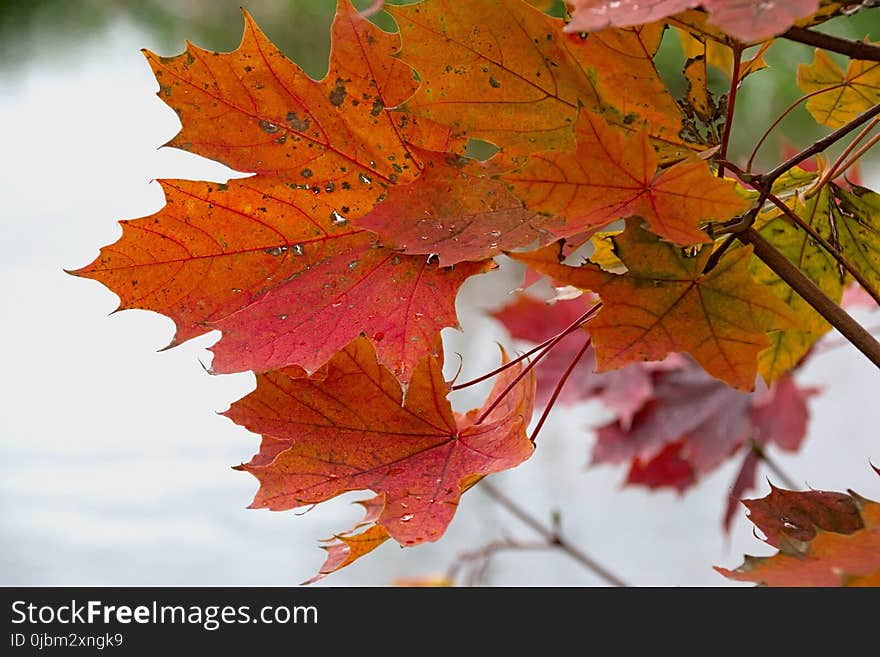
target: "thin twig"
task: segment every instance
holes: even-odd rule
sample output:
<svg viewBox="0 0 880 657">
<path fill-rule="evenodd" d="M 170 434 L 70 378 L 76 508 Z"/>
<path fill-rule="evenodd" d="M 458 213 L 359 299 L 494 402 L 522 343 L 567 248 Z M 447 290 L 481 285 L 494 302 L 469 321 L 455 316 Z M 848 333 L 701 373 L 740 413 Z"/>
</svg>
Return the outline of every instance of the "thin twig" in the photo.
<svg viewBox="0 0 880 657">
<path fill-rule="evenodd" d="M 738 88 L 740 83 L 740 76 L 742 49 L 738 46 L 732 48 L 734 58 L 733 69 L 730 88 L 728 95 L 726 120 L 719 153 L 719 158 L 723 159 L 727 157 L 727 153 L 730 139 Z M 724 165 L 720 164 L 716 175 L 720 178 L 724 178 Z"/>
<path fill-rule="evenodd" d="M 570 363 L 557 383 L 551 396 L 546 404 L 541 416 L 530 437 L 530 441 L 534 443 L 549 414 L 561 392 L 566 382 L 574 369 L 580 361 L 592 343 L 592 338 L 588 336 L 582 347 Z"/>
<path fill-rule="evenodd" d="M 581 327 L 586 319 L 579 318 L 560 333 L 554 335 L 535 347 L 514 359 L 493 370 L 470 381 L 452 386 L 450 390 L 457 391 L 469 387 L 482 382 L 499 374 L 519 362 L 542 350 L 554 345 L 560 340 Z M 593 311 L 592 307 L 588 313 L 588 315 Z"/>
<path fill-rule="evenodd" d="M 864 275 L 847 260 L 844 255 L 810 225 L 792 210 L 780 199 L 773 194 L 769 194 L 767 198 L 791 220 L 802 229 L 830 255 L 837 261 L 839 265 L 849 273 L 878 304 L 880 304 L 880 293 L 873 288 L 871 283 L 866 279 Z"/>
<path fill-rule="evenodd" d="M 815 96 L 826 93 L 845 86 L 844 82 L 825 88 L 816 90 L 802 96 L 787 107 L 765 131 L 753 149 L 747 162 L 745 170 L 751 172 L 754 160 L 761 147 L 772 132 L 782 121 L 787 116 L 803 102 Z"/>
<path fill-rule="evenodd" d="M 479 417 L 475 420 L 474 425 L 481 424 L 521 380 L 571 331 L 567 329 L 554 338 L 546 348 L 525 366 L 522 370 L 481 413 Z M 598 312 L 603 304 L 598 303 L 576 320 L 570 327 L 575 329 L 589 320 Z"/>
<path fill-rule="evenodd" d="M 753 452 L 777 478 L 781 482 L 784 487 L 790 490 L 799 490 L 800 488 L 789 475 L 788 476 L 778 463 L 767 454 L 763 446 L 753 440 L 751 444 L 751 448 Z"/>
<path fill-rule="evenodd" d="M 849 56 L 854 59 L 880 62 L 880 47 L 866 42 L 850 40 L 799 27 L 794 26 L 779 36 L 782 38 Z"/>
<path fill-rule="evenodd" d="M 844 310 L 832 300 L 808 277 L 756 231 L 751 227 L 737 233 L 737 237 L 744 243 L 752 245 L 756 256 L 784 281 L 816 311 L 842 334 L 873 363 L 880 369 L 880 343 Z"/>
<path fill-rule="evenodd" d="M 603 580 L 613 586 L 622 587 L 628 587 L 627 583 L 599 564 L 588 555 L 562 537 L 558 531 L 554 531 L 536 519 L 504 494 L 492 484 L 484 479 L 480 484 L 479 488 L 521 521 L 543 537 L 556 548 L 560 549 Z"/>
<path fill-rule="evenodd" d="M 493 556 L 500 552 L 505 551 L 547 550 L 556 548 L 552 543 L 545 541 L 535 541 L 529 542 L 506 538 L 490 542 L 478 549 L 460 553 L 447 571 L 446 579 L 450 582 L 455 582 L 465 566 L 471 564 L 471 575 L 462 583 L 467 586 L 474 586 L 482 580 L 489 562 Z"/>
<path fill-rule="evenodd" d="M 860 159 L 865 153 L 876 145 L 880 140 L 880 133 L 876 134 L 870 140 L 858 149 L 848 160 L 838 167 L 835 173 L 838 176 L 842 175 Z"/>
<path fill-rule="evenodd" d="M 766 174 L 756 177 L 760 187 L 764 189 L 770 189 L 775 181 L 782 175 L 802 162 L 823 151 L 853 131 L 857 129 L 880 114 L 880 102 L 828 135 L 817 141 L 785 161 Z"/>
<path fill-rule="evenodd" d="M 848 166 L 844 167 L 847 158 L 858 145 L 880 122 L 880 118 L 875 118 L 852 140 L 842 152 L 835 162 L 826 170 L 813 189 L 810 190 L 810 195 L 818 194 L 825 185 L 830 181 L 835 179 L 838 175 L 839 169 L 844 171 Z M 855 160 L 862 156 L 867 149 L 858 152 L 853 159 Z M 868 146 L 868 150 L 873 145 L 870 140 Z"/>
</svg>

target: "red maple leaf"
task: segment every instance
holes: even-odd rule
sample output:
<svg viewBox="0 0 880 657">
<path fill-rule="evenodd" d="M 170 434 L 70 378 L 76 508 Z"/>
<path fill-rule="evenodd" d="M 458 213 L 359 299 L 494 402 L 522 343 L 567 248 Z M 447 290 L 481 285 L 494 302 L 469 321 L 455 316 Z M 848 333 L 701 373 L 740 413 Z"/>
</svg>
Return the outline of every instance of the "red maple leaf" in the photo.
<svg viewBox="0 0 880 657">
<path fill-rule="evenodd" d="M 403 546 L 438 540 L 452 519 L 461 494 L 484 475 L 516 466 L 531 456 L 534 447 L 526 435 L 534 398 L 534 380 L 526 375 L 492 410 L 455 415 L 446 397 L 448 389 L 436 358 L 424 358 L 416 368 L 404 395 L 399 382 L 378 360 L 370 342 L 361 337 L 333 356 L 323 368 L 308 377 L 297 367 L 257 375 L 257 390 L 234 404 L 226 414 L 237 423 L 264 436 L 260 451 L 250 463 L 239 466 L 259 479 L 260 487 L 251 507 L 284 510 L 325 501 L 350 490 L 370 490 L 384 498 L 384 506 L 374 522 Z M 494 401 L 520 371 L 518 363 L 499 376 L 489 400 Z"/>
</svg>

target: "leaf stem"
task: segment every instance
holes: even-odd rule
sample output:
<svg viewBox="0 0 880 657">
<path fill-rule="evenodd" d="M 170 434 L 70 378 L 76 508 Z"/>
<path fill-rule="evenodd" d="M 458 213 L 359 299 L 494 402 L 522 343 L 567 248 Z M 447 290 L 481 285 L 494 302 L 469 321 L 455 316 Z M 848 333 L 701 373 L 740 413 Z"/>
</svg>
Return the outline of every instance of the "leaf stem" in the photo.
<svg viewBox="0 0 880 657">
<path fill-rule="evenodd" d="M 538 422 L 529 440 L 534 443 L 549 414 L 560 394 L 567 380 L 576 366 L 589 348 L 592 342 L 592 338 L 588 336 L 584 344 L 562 375 L 546 405 Z"/>
<path fill-rule="evenodd" d="M 767 454 L 763 446 L 752 440 L 751 445 L 751 450 L 764 465 L 772 472 L 785 488 L 792 490 L 798 490 L 801 488 L 794 481 L 779 465 L 776 461 Z"/>
<path fill-rule="evenodd" d="M 837 249 L 808 223 L 787 206 L 783 201 L 773 194 L 769 194 L 768 199 L 792 221 L 802 229 L 830 255 L 837 261 L 839 265 L 849 273 L 878 304 L 880 304 L 880 293 L 872 287 L 871 283 Z"/>
<path fill-rule="evenodd" d="M 544 350 L 533 360 L 528 363 L 522 370 L 483 411 L 474 423 L 474 425 L 478 425 L 482 423 L 500 403 L 527 374 L 533 368 L 566 336 L 578 328 L 584 323 L 590 319 L 598 312 L 602 305 L 601 303 L 597 303 L 574 322 L 566 329 L 552 339 Z"/>
<path fill-rule="evenodd" d="M 745 170 L 751 172 L 754 160 L 761 147 L 772 132 L 787 116 L 803 102 L 815 96 L 832 91 L 845 85 L 842 83 L 825 88 L 816 90 L 800 97 L 786 108 L 765 131 L 753 149 L 746 164 Z"/>
<path fill-rule="evenodd" d="M 853 59 L 880 62 L 880 47 L 860 41 L 854 41 L 799 27 L 794 26 L 779 36 L 782 38 L 845 55 Z"/>
<path fill-rule="evenodd" d="M 844 310 L 827 296 L 819 287 L 755 230 L 750 227 L 735 234 L 743 243 L 753 245 L 754 254 L 808 303 L 827 321 L 833 326 L 880 369 L 880 343 Z"/>
<path fill-rule="evenodd" d="M 627 583 L 606 568 L 599 564 L 591 557 L 561 536 L 559 532 L 546 526 L 522 508 L 492 484 L 484 479 L 478 488 L 506 509 L 518 519 L 544 538 L 551 544 L 564 552 L 610 585 L 618 587 L 628 587 Z"/>
<path fill-rule="evenodd" d="M 770 189 L 775 181 L 782 175 L 802 162 L 823 151 L 853 131 L 880 114 L 880 103 L 878 103 L 849 122 L 788 159 L 767 173 L 755 178 L 760 187 L 766 190 Z"/>
<path fill-rule="evenodd" d="M 740 82 L 742 48 L 738 45 L 732 47 L 734 58 L 730 89 L 728 95 L 726 120 L 719 152 L 719 158 L 726 159 L 729 144 L 734 116 L 737 93 Z M 719 164 L 717 175 L 720 179 L 724 177 L 724 164 Z"/>
<path fill-rule="evenodd" d="M 858 149 L 848 160 L 838 167 L 835 173 L 837 176 L 842 175 L 860 159 L 865 153 L 876 145 L 880 140 L 880 134 L 878 134 L 873 136 L 870 140 Z"/>
<path fill-rule="evenodd" d="M 809 193 L 812 195 L 818 194 L 827 183 L 837 177 L 839 170 L 848 168 L 851 164 L 845 165 L 846 159 L 858 145 L 880 122 L 880 118 L 875 118 L 852 140 L 842 152 L 835 162 L 826 170 L 815 186 Z M 867 149 L 860 149 L 852 159 L 853 162 L 863 155 L 866 150 L 871 148 L 875 142 L 873 138 L 867 145 Z"/>
</svg>

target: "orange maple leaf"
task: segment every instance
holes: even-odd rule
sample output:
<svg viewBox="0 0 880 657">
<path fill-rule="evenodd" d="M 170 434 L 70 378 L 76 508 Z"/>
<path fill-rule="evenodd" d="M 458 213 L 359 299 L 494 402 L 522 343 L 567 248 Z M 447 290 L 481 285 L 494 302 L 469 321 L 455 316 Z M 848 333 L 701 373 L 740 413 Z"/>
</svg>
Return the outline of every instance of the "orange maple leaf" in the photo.
<svg viewBox="0 0 880 657">
<path fill-rule="evenodd" d="M 530 209 L 566 217 L 565 225 L 551 228 L 559 237 L 568 237 L 600 228 L 617 219 L 635 215 L 643 216 L 656 234 L 680 244 L 691 244 L 712 241 L 698 226 L 712 219 L 726 220 L 747 209 L 751 203 L 736 192 L 734 182 L 714 177 L 705 161 L 697 159 L 688 160 L 658 172 L 658 159 L 645 130 L 631 136 L 609 124 L 599 115 L 583 111 L 576 127 L 577 149 L 572 153 L 549 152 L 532 156 L 521 170 L 501 176 Z"/>
<path fill-rule="evenodd" d="M 404 380 L 424 354 L 440 355 L 439 330 L 446 326 L 457 326 L 454 298 L 464 279 L 492 268 L 492 262 L 464 263 L 452 269 L 379 247 L 374 234 L 354 226 L 336 208 L 349 210 L 341 190 L 341 205 L 328 203 L 336 196 L 292 188 L 274 179 L 257 176 L 224 184 L 163 180 L 168 204 L 155 215 L 124 223 L 123 235 L 116 244 L 106 247 L 92 264 L 74 273 L 101 281 L 121 297 L 120 308 L 143 308 L 164 313 L 174 320 L 178 328 L 172 345 L 217 328 L 224 334 L 214 348 L 213 371 L 224 373 L 247 370 L 266 371 L 296 363 L 311 372 L 362 332 L 373 340 L 383 362 Z"/>
<path fill-rule="evenodd" d="M 456 416 L 446 398 L 448 389 L 436 358 L 420 360 L 404 395 L 398 380 L 378 362 L 372 344 L 361 337 L 340 351 L 320 370 L 307 378 L 298 367 L 257 375 L 257 390 L 232 405 L 227 414 L 234 422 L 263 435 L 260 453 L 240 468 L 253 474 L 261 484 L 251 508 L 283 510 L 321 502 L 351 490 L 369 489 L 384 497 L 384 506 L 374 522 L 403 546 L 439 540 L 452 518 L 461 494 L 483 476 L 517 466 L 531 456 L 533 447 L 525 432 L 532 413 L 535 383 L 531 375 L 524 377 L 478 425 L 476 412 Z M 521 371 L 518 364 L 500 374 L 489 400 L 494 401 Z"/>
<path fill-rule="evenodd" d="M 243 44 L 233 53 L 209 53 L 189 44 L 185 53 L 168 59 L 146 54 L 160 84 L 160 96 L 179 113 L 184 129 L 169 143 L 258 175 L 226 184 L 162 181 L 168 204 L 155 215 L 123 223 L 123 236 L 90 265 L 72 273 L 101 281 L 120 296 L 120 308 L 142 308 L 164 313 L 174 320 L 177 330 L 172 345 L 217 328 L 225 334 L 214 348 L 214 371 L 267 371 L 295 363 L 311 372 L 362 332 L 375 342 L 383 363 L 405 380 L 421 356 L 440 353 L 439 331 L 457 323 L 453 301 L 458 288 L 467 277 L 491 268 L 491 263 L 466 263 L 453 270 L 381 248 L 373 234 L 351 224 L 371 209 L 389 185 L 415 179 L 421 168 L 408 137 L 427 147 L 445 148 L 447 130 L 413 130 L 420 120 L 389 112 L 417 88 L 412 70 L 393 56 L 399 46 L 399 36 L 383 32 L 360 16 L 348 0 L 340 0 L 333 27 L 330 72 L 322 81 L 314 81 L 275 48 L 246 14 Z"/>
<path fill-rule="evenodd" d="M 754 390 L 758 353 L 769 345 L 766 331 L 790 327 L 793 320 L 787 307 L 768 289 L 753 282 L 747 270 L 752 250 L 745 248 L 726 253 L 709 273 L 702 273 L 712 251 L 706 246 L 693 257 L 687 257 L 678 247 L 661 241 L 630 219 L 626 231 L 614 238 L 615 252 L 628 269 L 624 275 L 611 274 L 592 264 L 575 267 L 559 264 L 554 246 L 527 253 L 511 253 L 511 257 L 561 282 L 598 293 L 604 308 L 587 324 L 597 353 L 598 372 L 615 369 L 633 362 L 662 360 L 669 353 L 688 352 L 712 375 L 741 390 Z"/>
<path fill-rule="evenodd" d="M 581 105 L 607 114 L 609 120 L 629 130 L 646 126 L 665 158 L 679 159 L 688 151 L 679 135 L 682 117 L 677 105 L 657 72 L 652 58 L 662 40 L 663 24 L 603 32 L 586 39 L 562 32 L 564 21 L 546 15 L 517 0 L 481 0 L 469 3 L 458 0 L 428 0 L 413 5 L 386 7 L 399 24 L 404 45 L 401 57 L 417 70 L 423 83 L 414 97 L 404 104 L 407 115 L 426 117 L 453 128 L 455 137 L 485 139 L 502 148 L 505 154 L 514 157 L 541 151 L 573 147 L 572 128 Z"/>
</svg>

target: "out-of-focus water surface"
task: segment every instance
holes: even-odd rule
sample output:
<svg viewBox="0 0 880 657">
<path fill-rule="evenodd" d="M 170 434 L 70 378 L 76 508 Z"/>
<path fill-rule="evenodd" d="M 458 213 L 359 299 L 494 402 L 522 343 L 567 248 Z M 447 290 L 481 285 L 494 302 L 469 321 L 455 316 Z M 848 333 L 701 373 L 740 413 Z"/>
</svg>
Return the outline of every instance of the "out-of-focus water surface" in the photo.
<svg viewBox="0 0 880 657">
<path fill-rule="evenodd" d="M 138 49 L 156 41 L 130 21 L 113 19 L 107 28 L 74 49 L 56 48 L 0 73 L 0 121 L 5 155 L 0 161 L 0 342 L 3 356 L 0 383 L 0 538 L 0 585 L 294 584 L 311 576 L 324 558 L 315 541 L 351 526 L 361 513 L 353 493 L 302 515 L 245 510 L 257 484 L 250 476 L 229 469 L 252 455 L 259 439 L 216 414 L 254 387 L 252 375 L 207 376 L 200 362 L 209 362 L 210 335 L 161 353 L 173 333 L 170 320 L 142 310 L 111 314 L 117 298 L 97 283 L 68 276 L 61 269 L 83 266 L 121 233 L 114 220 L 142 216 L 160 209 L 164 198 L 153 178 L 227 178 L 228 169 L 159 146 L 178 130 L 177 117 L 154 96 L 156 84 Z M 719 527 L 727 492 L 739 464 L 729 463 L 684 496 L 620 488 L 625 472 L 614 468 L 586 468 L 590 432 L 604 417 L 596 405 L 554 411 L 533 460 L 493 480 L 534 514 L 546 520 L 557 509 L 568 537 L 630 582 L 641 585 L 725 585 L 711 565 L 738 565 L 742 553 L 768 554 L 742 516 L 727 539 Z M 880 463 L 876 370 L 854 350 L 842 347 L 814 359 L 799 380 L 825 386 L 814 402 L 810 434 L 800 455 L 776 457 L 798 481 L 815 488 L 852 489 L 877 498 L 880 486 L 868 463 Z M 323 582 L 335 585 L 383 585 L 396 579 L 444 572 L 457 554 L 503 536 L 532 540 L 530 531 L 476 489 L 467 494 L 447 535 L 437 544 L 403 550 L 391 544 Z M 498 355 L 493 342 L 508 339 L 482 312 L 516 285 L 515 271 L 504 268 L 467 284 L 458 302 L 464 333 L 444 331 L 451 368 L 462 354 L 465 378 L 495 367 Z M 597 585 L 602 581 L 558 553 L 506 553 L 493 560 L 486 582 L 501 585 Z M 455 398 L 461 411 L 480 403 L 483 388 Z"/>
</svg>

